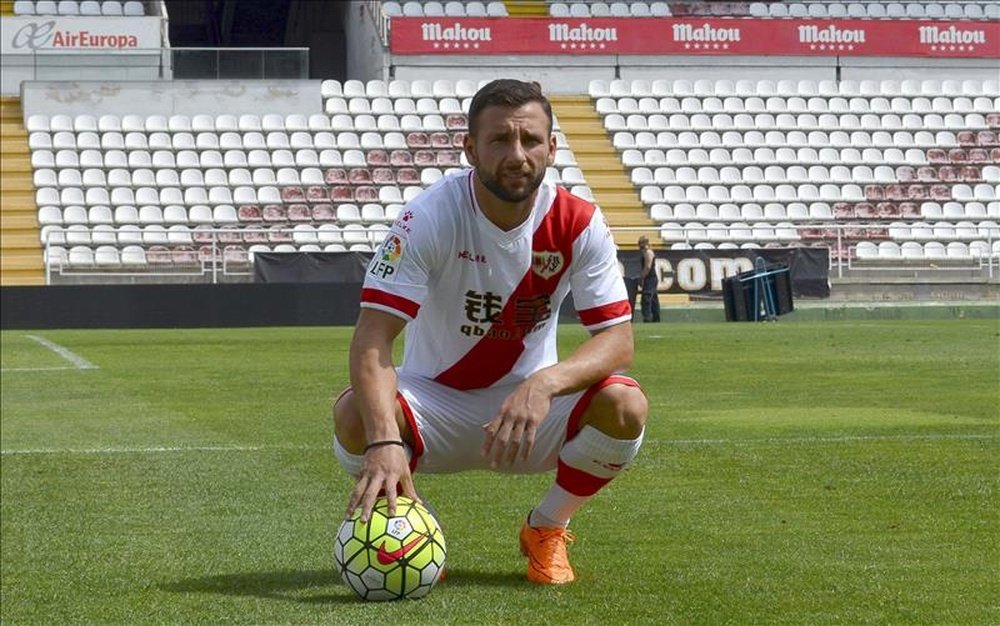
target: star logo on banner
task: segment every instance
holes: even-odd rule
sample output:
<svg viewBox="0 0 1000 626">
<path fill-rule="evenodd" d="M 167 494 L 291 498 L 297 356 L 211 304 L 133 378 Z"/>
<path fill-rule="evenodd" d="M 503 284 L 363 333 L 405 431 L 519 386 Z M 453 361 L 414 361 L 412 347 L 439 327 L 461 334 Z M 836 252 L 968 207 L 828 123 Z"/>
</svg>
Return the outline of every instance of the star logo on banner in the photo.
<svg viewBox="0 0 1000 626">
<path fill-rule="evenodd" d="M 973 52 L 977 48 L 973 45 L 931 45 L 929 50 L 939 52 Z"/>
</svg>

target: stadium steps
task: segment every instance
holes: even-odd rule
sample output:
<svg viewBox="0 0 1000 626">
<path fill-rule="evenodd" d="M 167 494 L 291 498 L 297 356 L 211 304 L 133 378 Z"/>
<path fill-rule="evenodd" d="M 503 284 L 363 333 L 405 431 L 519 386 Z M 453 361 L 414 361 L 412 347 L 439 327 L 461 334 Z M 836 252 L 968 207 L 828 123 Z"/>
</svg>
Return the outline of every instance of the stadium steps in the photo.
<svg viewBox="0 0 1000 626">
<path fill-rule="evenodd" d="M 504 2 L 510 17 L 548 17 L 549 12 L 548 3 L 544 0 L 507 0 Z"/>
<path fill-rule="evenodd" d="M 636 248 L 638 236 L 645 234 L 655 241 L 659 239 L 659 231 L 651 220 L 628 175 L 589 96 L 553 95 L 550 100 L 561 129 L 565 135 L 586 181 L 611 226 L 616 227 L 649 227 L 648 231 L 631 230 L 615 232 L 615 242 L 621 248 Z"/>
<path fill-rule="evenodd" d="M 42 248 L 39 242 L 39 227 L 35 203 L 29 150 L 20 101 L 15 97 L 2 97 L 0 101 L 0 132 L 2 132 L 0 166 L 0 285 L 41 285 L 45 283 Z"/>
</svg>

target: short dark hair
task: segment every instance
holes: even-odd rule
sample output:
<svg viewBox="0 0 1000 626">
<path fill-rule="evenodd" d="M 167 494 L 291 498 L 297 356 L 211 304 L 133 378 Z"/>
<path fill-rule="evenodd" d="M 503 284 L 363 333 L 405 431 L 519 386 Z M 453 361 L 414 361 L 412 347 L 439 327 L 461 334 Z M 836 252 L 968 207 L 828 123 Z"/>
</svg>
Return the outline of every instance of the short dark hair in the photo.
<svg viewBox="0 0 1000 626">
<path fill-rule="evenodd" d="M 475 135 L 479 114 L 486 108 L 490 106 L 499 106 L 511 108 L 517 108 L 531 102 L 536 102 L 540 103 L 549 121 L 549 131 L 551 132 L 553 124 L 552 112 L 550 103 L 542 92 L 540 85 L 536 82 L 526 82 L 514 79 L 498 79 L 490 82 L 479 89 L 472 99 L 469 110 L 468 125 L 470 135 Z"/>
</svg>

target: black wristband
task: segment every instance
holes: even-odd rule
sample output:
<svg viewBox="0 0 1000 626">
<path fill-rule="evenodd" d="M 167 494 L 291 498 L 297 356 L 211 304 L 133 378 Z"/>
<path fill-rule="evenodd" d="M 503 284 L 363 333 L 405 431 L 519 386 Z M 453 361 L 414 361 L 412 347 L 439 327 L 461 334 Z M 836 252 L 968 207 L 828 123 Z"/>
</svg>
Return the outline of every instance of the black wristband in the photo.
<svg viewBox="0 0 1000 626">
<path fill-rule="evenodd" d="M 374 448 L 379 447 L 390 445 L 397 445 L 401 447 L 405 447 L 405 443 L 401 440 L 383 440 L 379 441 L 373 442 L 367 445 L 364 450 L 365 453 Z"/>
</svg>

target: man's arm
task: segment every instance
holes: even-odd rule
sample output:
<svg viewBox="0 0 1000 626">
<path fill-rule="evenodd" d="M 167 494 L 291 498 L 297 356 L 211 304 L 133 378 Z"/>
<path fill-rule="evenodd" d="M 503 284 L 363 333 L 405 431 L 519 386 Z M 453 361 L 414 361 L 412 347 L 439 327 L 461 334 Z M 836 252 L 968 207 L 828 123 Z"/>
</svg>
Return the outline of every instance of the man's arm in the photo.
<svg viewBox="0 0 1000 626">
<path fill-rule="evenodd" d="M 351 384 L 362 419 L 368 443 L 383 441 L 401 441 L 401 434 L 396 419 L 396 403 L 397 381 L 392 355 L 393 342 L 405 326 L 406 320 L 372 308 L 362 308 L 356 326 L 350 349 L 349 361 Z M 350 498 L 346 515 L 350 516 L 360 505 L 363 520 L 367 520 L 380 491 L 384 490 L 389 502 L 390 512 L 394 511 L 397 485 L 401 485 L 403 495 L 417 499 L 406 457 L 401 446 L 385 444 L 365 452 L 365 459 Z"/>
<path fill-rule="evenodd" d="M 530 452 L 538 425 L 547 417 L 552 398 L 582 390 L 631 365 L 634 354 L 634 348 L 631 322 L 624 322 L 595 332 L 568 358 L 533 374 L 518 386 L 504 402 L 497 416 L 485 426 L 486 438 L 482 451 L 494 466 L 513 464 L 519 453 L 526 459 Z"/>
</svg>

